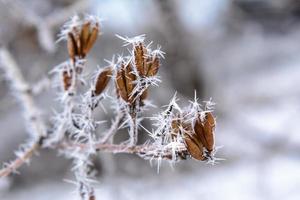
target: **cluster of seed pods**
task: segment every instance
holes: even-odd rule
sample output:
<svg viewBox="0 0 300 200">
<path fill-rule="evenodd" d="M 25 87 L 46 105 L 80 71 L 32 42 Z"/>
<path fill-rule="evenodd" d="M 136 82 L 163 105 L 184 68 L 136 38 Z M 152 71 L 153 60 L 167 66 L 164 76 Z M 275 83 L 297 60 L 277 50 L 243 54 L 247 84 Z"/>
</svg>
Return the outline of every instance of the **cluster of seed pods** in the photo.
<svg viewBox="0 0 300 200">
<path fill-rule="evenodd" d="M 71 61 L 67 67 L 62 71 L 62 77 L 63 87 L 64 91 L 68 91 L 68 90 L 72 85 L 73 77 L 77 74 L 82 74 L 84 59 L 95 43 L 100 32 L 100 26 L 98 20 L 88 19 L 81 20 L 76 16 L 73 21 L 73 26 L 72 24 L 68 24 L 66 29 L 62 31 L 63 38 L 67 39 L 67 48 L 70 60 Z"/>
<path fill-rule="evenodd" d="M 212 154 L 215 148 L 214 134 L 215 126 L 215 119 L 212 112 L 204 112 L 204 116 L 198 115 L 195 118 L 193 123 L 189 120 L 185 120 L 187 115 L 180 118 L 176 118 L 172 120 L 172 140 L 176 141 L 177 137 L 181 137 L 184 139 L 184 143 L 187 149 L 189 154 L 195 159 L 203 161 L 213 157 Z"/>
<path fill-rule="evenodd" d="M 117 91 L 118 96 L 130 105 L 135 106 L 137 105 L 142 106 L 144 105 L 144 101 L 147 97 L 148 92 L 147 83 L 142 81 L 143 80 L 148 77 L 152 77 L 156 75 L 160 66 L 159 57 L 158 55 L 153 53 L 148 49 L 144 46 L 146 45 L 142 42 L 133 43 L 133 57 L 126 61 L 122 60 L 118 63 L 116 75 L 115 79 Z"/>
</svg>

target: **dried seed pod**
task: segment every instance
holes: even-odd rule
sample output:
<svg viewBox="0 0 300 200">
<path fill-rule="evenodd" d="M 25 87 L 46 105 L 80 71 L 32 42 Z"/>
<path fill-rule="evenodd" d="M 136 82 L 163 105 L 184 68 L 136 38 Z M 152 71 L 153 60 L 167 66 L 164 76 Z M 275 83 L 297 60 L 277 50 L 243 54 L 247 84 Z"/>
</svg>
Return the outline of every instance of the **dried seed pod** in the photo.
<svg viewBox="0 0 300 200">
<path fill-rule="evenodd" d="M 118 95 L 125 101 L 128 102 L 128 95 L 126 87 L 126 79 L 124 73 L 124 65 L 123 62 L 120 68 L 121 69 L 118 69 L 116 76 L 115 83 L 116 81 L 116 86 Z"/>
<path fill-rule="evenodd" d="M 159 58 L 156 56 L 154 56 L 151 60 L 151 61 L 147 63 L 147 74 L 148 78 L 150 76 L 155 76 L 157 73 L 159 69 L 160 63 Z"/>
<path fill-rule="evenodd" d="M 85 52 L 84 48 L 86 45 L 88 41 L 90 33 L 90 24 L 91 26 L 90 22 L 86 22 L 82 27 L 81 33 L 80 37 L 82 46 L 81 45 L 81 50 L 84 58 L 86 56 L 86 52 Z"/>
<path fill-rule="evenodd" d="M 76 41 L 74 35 L 72 33 L 68 33 L 67 41 L 67 45 L 69 56 L 72 60 L 74 60 L 76 55 L 78 54 L 78 51 Z"/>
<path fill-rule="evenodd" d="M 64 91 L 67 91 L 70 87 L 72 83 L 72 71 L 63 71 L 62 73 L 62 77 L 63 87 Z"/>
<path fill-rule="evenodd" d="M 141 43 L 141 42 L 134 46 L 134 58 L 136 67 L 138 72 L 140 76 L 145 76 L 146 74 L 145 67 L 146 63 L 145 59 L 146 61 L 147 50 L 143 43 Z"/>
<path fill-rule="evenodd" d="M 193 158 L 199 160 L 206 160 L 206 157 L 204 155 L 203 148 L 203 144 L 196 139 L 195 134 L 185 134 L 185 144 L 188 151 Z"/>
<path fill-rule="evenodd" d="M 206 113 L 206 115 L 205 120 L 203 126 L 203 127 L 205 134 L 205 138 L 207 143 L 207 147 L 206 148 L 209 152 L 213 151 L 214 147 L 214 135 L 215 123 L 215 119 L 212 114 L 213 113 L 210 112 Z"/>
<path fill-rule="evenodd" d="M 117 72 L 116 79 L 116 86 L 118 95 L 125 101 L 131 104 L 134 103 L 136 95 L 132 94 L 135 85 L 134 81 L 136 80 L 136 77 L 133 71 L 132 65 L 129 63 L 125 66 L 125 65 L 126 64 L 122 63 L 119 68 Z"/>
<path fill-rule="evenodd" d="M 99 73 L 96 79 L 95 86 L 93 91 L 93 95 L 97 96 L 101 94 L 106 87 L 108 83 L 110 80 L 112 73 L 112 68 L 110 67 L 106 67 L 104 70 Z"/>
<path fill-rule="evenodd" d="M 85 55 L 90 51 L 96 40 L 98 36 L 99 31 L 99 27 L 98 25 L 94 27 L 93 27 L 92 31 L 91 31 L 88 39 L 84 46 L 83 50 L 83 54 Z"/>
<path fill-rule="evenodd" d="M 203 123 L 200 118 L 196 120 L 194 127 L 194 130 L 197 135 L 197 137 L 203 145 L 208 151 L 209 152 L 213 151 L 214 147 L 214 136 L 215 120 L 211 112 L 209 112 L 205 114 L 205 117 Z"/>
<path fill-rule="evenodd" d="M 135 98 L 135 95 L 133 94 L 132 93 L 135 86 L 134 81 L 136 80 L 136 76 L 134 75 L 132 67 L 130 63 L 125 67 L 125 73 L 126 87 L 129 101 L 132 103 L 132 102 Z"/>
</svg>

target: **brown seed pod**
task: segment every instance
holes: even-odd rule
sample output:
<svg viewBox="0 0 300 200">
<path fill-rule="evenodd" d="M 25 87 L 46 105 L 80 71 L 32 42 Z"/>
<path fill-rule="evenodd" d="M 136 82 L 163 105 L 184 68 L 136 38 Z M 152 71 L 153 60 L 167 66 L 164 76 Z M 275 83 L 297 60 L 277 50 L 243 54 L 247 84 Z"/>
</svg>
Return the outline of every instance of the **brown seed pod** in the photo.
<svg viewBox="0 0 300 200">
<path fill-rule="evenodd" d="M 128 64 L 125 68 L 124 70 L 124 74 L 126 82 L 126 88 L 129 101 L 132 103 L 133 99 L 134 101 L 135 95 L 132 94 L 133 90 L 135 86 L 134 81 L 136 80 L 136 76 L 133 74 L 133 70 L 131 65 L 129 62 Z"/>
<path fill-rule="evenodd" d="M 90 51 L 94 44 L 98 36 L 99 30 L 99 26 L 95 26 L 97 27 L 93 27 L 92 31 L 91 31 L 88 39 L 84 46 L 83 50 L 83 54 L 85 55 Z"/>
<path fill-rule="evenodd" d="M 124 64 L 122 63 L 120 68 L 119 68 L 117 72 L 115 81 L 116 85 L 117 92 L 120 97 L 125 101 L 128 102 L 128 95 L 126 85 L 126 81 L 124 73 Z"/>
<path fill-rule="evenodd" d="M 81 44 L 82 44 L 81 48 L 82 56 L 85 57 L 86 55 L 85 49 L 84 48 L 86 45 L 88 41 L 90 33 L 90 24 L 91 26 L 90 22 L 86 22 L 82 27 L 81 33 L 80 36 Z"/>
<path fill-rule="evenodd" d="M 134 46 L 134 58 L 136 67 L 138 72 L 140 76 L 145 76 L 146 74 L 145 68 L 146 64 L 146 60 L 147 50 L 143 43 L 142 44 L 141 42 Z"/>
<path fill-rule="evenodd" d="M 102 70 L 104 71 L 101 71 L 98 75 L 96 79 L 95 87 L 93 91 L 93 94 L 96 96 L 100 95 L 106 87 L 108 83 L 110 80 L 112 73 L 112 69 L 111 67 L 107 67 Z"/>
<path fill-rule="evenodd" d="M 147 74 L 148 78 L 150 76 L 155 76 L 157 73 L 159 69 L 160 63 L 159 58 L 156 56 L 155 55 L 152 59 L 151 57 L 151 61 L 147 63 Z"/>
<path fill-rule="evenodd" d="M 209 152 L 213 151 L 214 147 L 214 136 L 215 120 L 211 112 L 209 112 L 205 114 L 205 116 L 204 120 L 202 123 L 200 118 L 196 120 L 194 127 L 194 130 L 197 135 L 197 137 L 203 145 L 208 151 Z"/>
<path fill-rule="evenodd" d="M 68 33 L 67 41 L 67 45 L 69 56 L 72 60 L 74 60 L 76 55 L 77 55 L 78 51 L 77 46 L 74 35 L 72 33 Z"/>
<path fill-rule="evenodd" d="M 195 134 L 191 132 L 192 133 L 187 133 L 184 135 L 185 140 L 185 144 L 187 149 L 191 156 L 195 159 L 200 160 L 202 161 L 207 159 L 204 155 L 203 149 L 203 145 L 197 138 Z"/>
<path fill-rule="evenodd" d="M 62 77 L 63 87 L 64 91 L 67 91 L 70 87 L 72 83 L 72 71 L 63 71 L 62 73 Z"/>
<path fill-rule="evenodd" d="M 214 137 L 215 123 L 215 119 L 210 111 L 206 115 L 203 128 L 204 128 L 205 136 L 208 146 L 206 147 L 208 151 L 212 151 L 214 148 Z"/>
</svg>

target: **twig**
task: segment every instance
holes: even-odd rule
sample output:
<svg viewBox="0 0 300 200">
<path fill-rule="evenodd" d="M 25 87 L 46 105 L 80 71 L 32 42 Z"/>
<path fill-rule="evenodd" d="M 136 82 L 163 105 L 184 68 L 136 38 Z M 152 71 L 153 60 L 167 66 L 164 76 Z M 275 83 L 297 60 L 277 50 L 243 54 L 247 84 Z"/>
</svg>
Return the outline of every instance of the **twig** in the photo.
<svg viewBox="0 0 300 200">
<path fill-rule="evenodd" d="M 36 107 L 30 91 L 30 87 L 28 83 L 24 79 L 15 61 L 8 51 L 4 48 L 0 48 L 0 62 L 2 63 L 1 67 L 4 71 L 7 79 L 10 81 L 12 89 L 15 91 L 14 96 L 18 99 L 24 110 L 24 117 L 29 125 L 28 128 L 30 133 L 33 133 L 33 136 L 38 137 L 46 136 L 46 127 L 44 123 L 40 117 L 38 108 Z"/>
<path fill-rule="evenodd" d="M 146 145 L 148 144 L 140 145 L 130 146 L 122 144 L 112 144 L 102 143 L 98 143 L 94 145 L 95 149 L 100 152 L 112 153 L 115 154 L 120 153 L 135 154 L 139 155 L 143 157 L 146 156 L 149 158 L 160 158 L 168 160 L 172 160 L 173 155 L 172 148 L 158 149 L 157 146 L 153 145 Z M 59 145 L 59 148 L 64 149 L 71 149 L 78 148 L 83 151 L 89 149 L 91 145 L 87 144 L 63 143 Z M 175 149 L 179 152 L 185 153 L 187 150 L 185 146 L 182 146 L 182 147 Z"/>
<path fill-rule="evenodd" d="M 35 142 L 28 148 L 23 152 L 22 156 L 18 157 L 17 159 L 7 166 L 0 171 L 0 177 L 6 176 L 18 168 L 31 157 L 36 150 L 42 145 L 44 137 L 46 136 L 46 127 L 44 123 L 40 117 L 38 109 L 35 105 L 29 85 L 25 80 L 22 75 L 15 61 L 8 51 L 4 48 L 0 48 L 0 59 L 1 63 L 0 67 L 4 70 L 6 77 L 11 83 L 11 88 L 15 91 L 14 95 L 22 106 L 24 110 L 23 114 L 27 124 L 26 128 L 30 134 L 34 139 Z"/>
<path fill-rule="evenodd" d="M 5 177 L 9 175 L 14 172 L 26 162 L 27 162 L 27 160 L 31 158 L 34 153 L 40 146 L 40 141 L 33 143 L 34 144 L 30 147 L 24 152 L 22 157 L 18 157 L 13 161 L 11 162 L 2 169 L 0 171 L 0 178 Z"/>
</svg>

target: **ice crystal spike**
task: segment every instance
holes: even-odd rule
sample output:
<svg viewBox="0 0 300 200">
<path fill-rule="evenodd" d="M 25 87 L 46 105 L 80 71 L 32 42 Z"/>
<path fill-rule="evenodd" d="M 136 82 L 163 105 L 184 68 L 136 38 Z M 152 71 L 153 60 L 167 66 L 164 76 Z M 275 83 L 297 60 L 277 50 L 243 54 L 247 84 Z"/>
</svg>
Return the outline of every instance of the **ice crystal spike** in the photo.
<svg viewBox="0 0 300 200">
<path fill-rule="evenodd" d="M 146 35 L 144 34 L 143 34 L 130 38 L 126 36 L 124 37 L 117 34 L 116 35 L 119 39 L 123 40 L 124 44 L 123 46 L 127 46 L 131 44 L 143 43 L 145 39 Z"/>
</svg>

